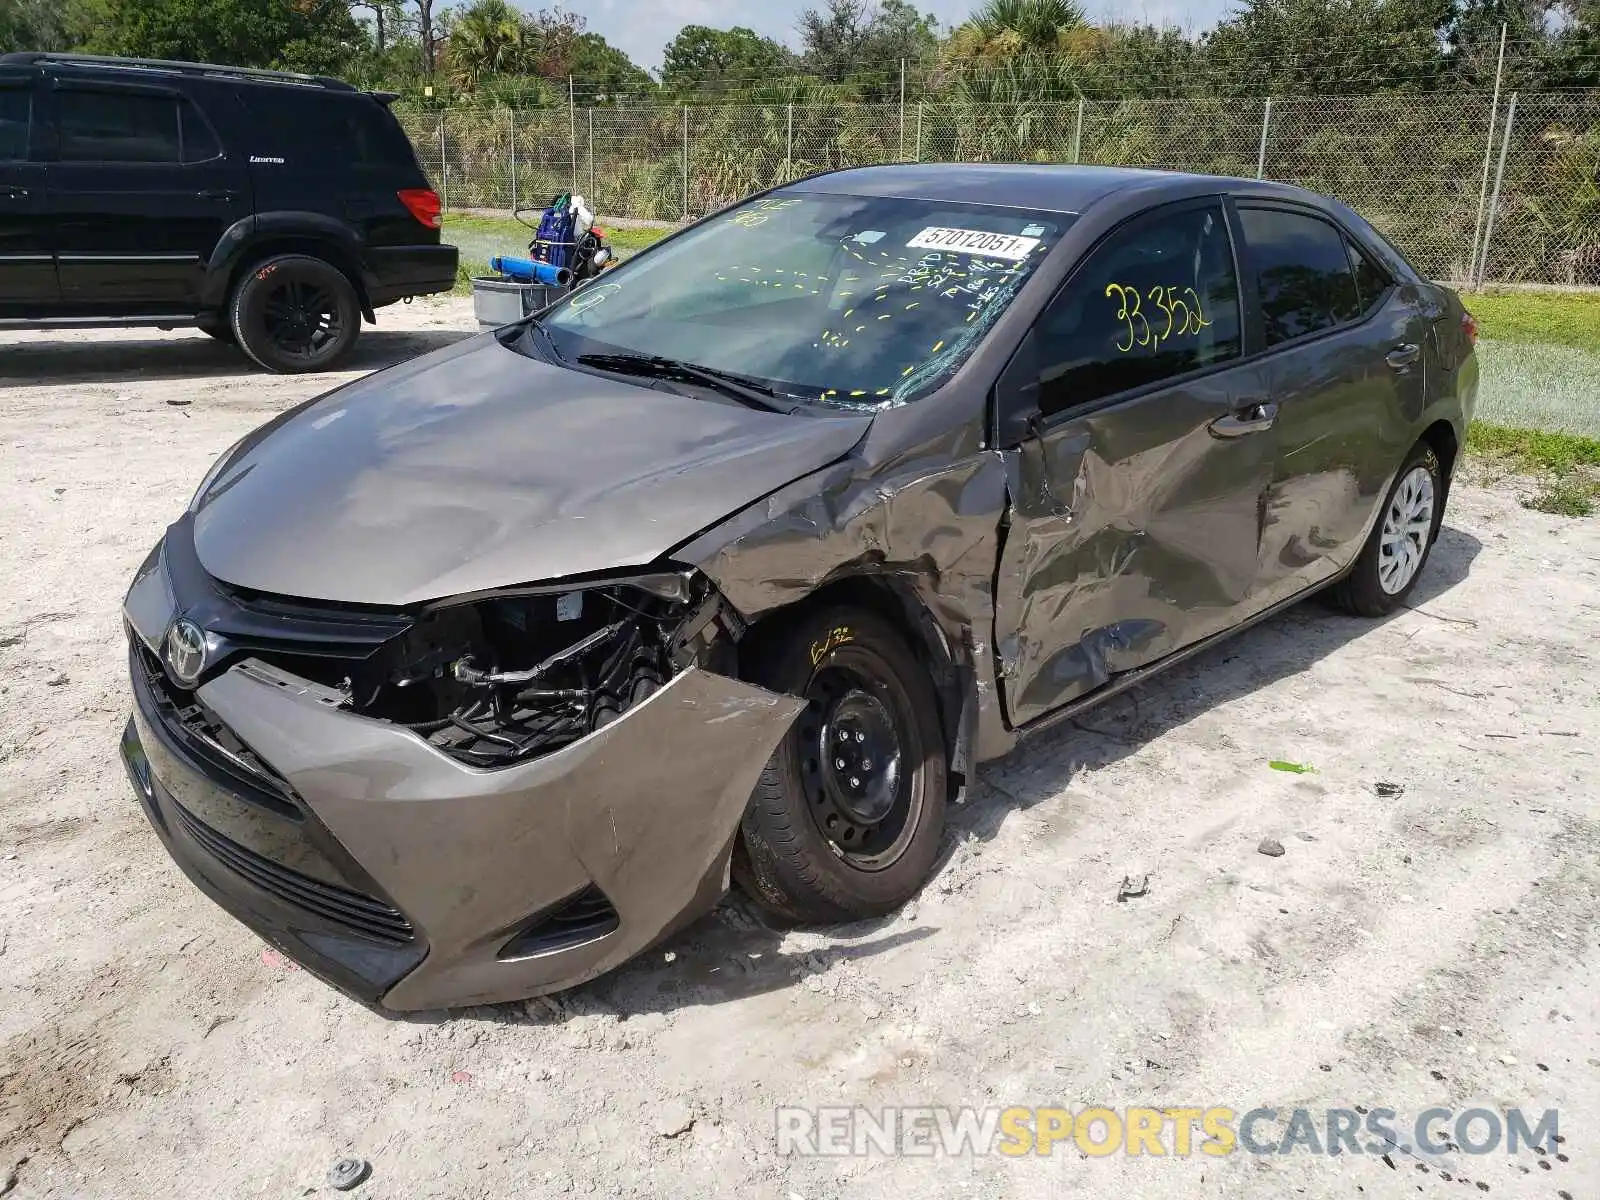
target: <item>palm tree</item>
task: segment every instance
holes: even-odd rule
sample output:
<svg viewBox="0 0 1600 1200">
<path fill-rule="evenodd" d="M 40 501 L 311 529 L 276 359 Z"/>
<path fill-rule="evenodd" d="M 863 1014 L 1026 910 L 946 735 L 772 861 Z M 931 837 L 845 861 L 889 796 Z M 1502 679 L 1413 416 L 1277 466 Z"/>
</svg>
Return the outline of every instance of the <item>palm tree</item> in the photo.
<svg viewBox="0 0 1600 1200">
<path fill-rule="evenodd" d="M 956 32 L 951 43 L 952 54 L 958 56 L 1013 57 L 1020 54 L 1068 50 L 1072 35 L 1086 26 L 1085 12 L 1074 0 L 987 0 Z"/>
<path fill-rule="evenodd" d="M 461 11 L 452 24 L 446 44 L 445 56 L 451 81 L 465 90 L 473 90 L 485 76 L 516 73 L 524 68 L 528 49 L 527 25 L 524 16 L 506 0 L 476 0 L 471 6 Z"/>
</svg>

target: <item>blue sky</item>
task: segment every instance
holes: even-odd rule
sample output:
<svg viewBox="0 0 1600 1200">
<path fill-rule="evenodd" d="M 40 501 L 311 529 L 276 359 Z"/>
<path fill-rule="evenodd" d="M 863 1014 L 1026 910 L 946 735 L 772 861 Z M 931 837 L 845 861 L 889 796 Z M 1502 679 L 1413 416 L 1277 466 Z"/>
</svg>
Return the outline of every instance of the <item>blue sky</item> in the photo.
<svg viewBox="0 0 1600 1200">
<path fill-rule="evenodd" d="M 809 5 L 822 6 L 822 0 L 745 0 L 742 4 L 722 0 L 568 0 L 562 7 L 587 17 L 588 27 L 627 52 L 634 61 L 649 69 L 660 68 L 663 46 L 684 24 L 697 23 L 721 28 L 742 25 L 792 45 L 796 42 L 794 30 L 798 14 Z M 1159 24 L 1173 23 L 1195 31 L 1213 24 L 1231 6 L 1228 0 L 1088 0 L 1085 5 L 1092 18 L 1148 21 Z M 952 25 L 965 18 L 975 5 L 975 0 L 919 0 L 918 8 Z M 524 7 L 539 8 L 535 0 L 520 0 Z"/>
</svg>

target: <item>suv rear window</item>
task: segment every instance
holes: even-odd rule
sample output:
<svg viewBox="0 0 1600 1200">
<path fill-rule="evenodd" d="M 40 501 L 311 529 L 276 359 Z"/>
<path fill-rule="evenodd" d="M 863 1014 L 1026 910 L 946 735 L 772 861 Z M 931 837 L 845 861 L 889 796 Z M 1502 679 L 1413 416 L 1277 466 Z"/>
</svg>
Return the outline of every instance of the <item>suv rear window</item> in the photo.
<svg viewBox="0 0 1600 1200">
<path fill-rule="evenodd" d="M 247 89 L 242 94 L 246 107 L 256 123 L 252 153 L 270 152 L 291 162 L 327 166 L 415 165 L 414 153 L 398 123 L 385 107 L 371 97 L 287 86 L 280 88 L 263 87 Z"/>
<path fill-rule="evenodd" d="M 63 89 L 59 94 L 60 160 L 66 162 L 146 163 L 169 164 L 202 162 L 219 156 L 222 152 L 214 134 L 192 104 L 180 97 L 126 91 Z"/>
<path fill-rule="evenodd" d="M 64 90 L 59 93 L 59 157 L 63 162 L 174 163 L 181 161 L 181 142 L 176 98 L 127 92 Z"/>
<path fill-rule="evenodd" d="M 31 103 L 31 92 L 25 88 L 0 87 L 0 161 L 18 161 L 27 159 L 29 148 L 29 127 Z"/>
</svg>

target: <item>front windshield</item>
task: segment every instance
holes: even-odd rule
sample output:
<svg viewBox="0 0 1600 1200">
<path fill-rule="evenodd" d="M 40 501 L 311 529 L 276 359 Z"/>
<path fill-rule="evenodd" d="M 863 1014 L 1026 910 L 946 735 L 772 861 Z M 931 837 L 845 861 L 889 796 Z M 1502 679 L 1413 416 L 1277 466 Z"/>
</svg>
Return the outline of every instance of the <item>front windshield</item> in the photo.
<svg viewBox="0 0 1600 1200">
<path fill-rule="evenodd" d="M 799 192 L 771 195 L 728 211 L 584 287 L 540 319 L 562 357 L 618 353 L 664 357 L 746 377 L 787 395 L 850 407 L 875 408 L 908 402 L 931 390 L 967 357 L 1070 223 L 1071 216 L 981 205 Z"/>
</svg>

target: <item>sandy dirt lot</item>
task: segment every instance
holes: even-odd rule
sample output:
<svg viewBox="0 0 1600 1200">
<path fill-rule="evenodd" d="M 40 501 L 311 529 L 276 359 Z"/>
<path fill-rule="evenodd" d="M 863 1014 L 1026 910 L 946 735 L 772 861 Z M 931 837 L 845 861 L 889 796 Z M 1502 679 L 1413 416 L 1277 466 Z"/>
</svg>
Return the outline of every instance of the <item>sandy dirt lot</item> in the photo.
<svg viewBox="0 0 1600 1200">
<path fill-rule="evenodd" d="M 373 1014 L 291 967 L 189 885 L 148 830 L 114 752 L 129 705 L 119 607 L 126 581 L 218 452 L 281 408 L 348 377 L 267 378 L 200 333 L 0 335 L 0 1185 L 17 1197 L 328 1196 L 327 1168 L 347 1154 L 373 1165 L 355 1196 L 1040 1197 L 1600 1196 L 1600 587 L 1600 524 L 1525 511 L 1513 485 L 1459 488 L 1413 609 L 1374 623 L 1303 605 L 988 768 L 952 820 L 938 876 L 920 899 L 890 921 L 826 930 L 775 932 L 737 898 L 663 948 L 584 989 L 547 1001 L 395 1021 Z M 1050 1156 L 799 1158 L 776 1153 L 775 1106 L 848 1104 L 1270 1106 L 1561 1110 L 1559 1153 L 1504 1155 L 1087 1157 L 1068 1145 Z M 362 370 L 448 343 L 471 324 L 461 300 L 387 311 L 358 354 Z M 1148 894 L 1118 903 L 1122 879 L 1149 874 Z M 1314 775 L 1270 770 L 1274 758 L 1315 765 Z"/>
</svg>

